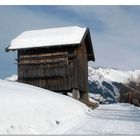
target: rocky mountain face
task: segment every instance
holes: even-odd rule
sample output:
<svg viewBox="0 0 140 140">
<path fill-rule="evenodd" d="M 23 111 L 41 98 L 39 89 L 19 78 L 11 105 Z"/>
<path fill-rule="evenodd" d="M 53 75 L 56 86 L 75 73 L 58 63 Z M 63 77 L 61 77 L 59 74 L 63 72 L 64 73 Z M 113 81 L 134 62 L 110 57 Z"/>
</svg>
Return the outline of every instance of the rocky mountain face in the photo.
<svg viewBox="0 0 140 140">
<path fill-rule="evenodd" d="M 136 94 L 140 94 L 140 70 L 128 71 L 123 71 L 115 69 L 110 69 L 104 68 L 98 67 L 100 68 L 93 68 L 89 67 L 88 70 L 89 96 L 98 101 L 101 103 L 107 103 L 105 104 L 111 103 L 115 103 L 119 101 L 121 97 L 125 97 L 125 99 L 123 102 L 127 102 L 125 100 L 129 100 L 127 96 L 128 96 L 128 93 Z"/>
</svg>

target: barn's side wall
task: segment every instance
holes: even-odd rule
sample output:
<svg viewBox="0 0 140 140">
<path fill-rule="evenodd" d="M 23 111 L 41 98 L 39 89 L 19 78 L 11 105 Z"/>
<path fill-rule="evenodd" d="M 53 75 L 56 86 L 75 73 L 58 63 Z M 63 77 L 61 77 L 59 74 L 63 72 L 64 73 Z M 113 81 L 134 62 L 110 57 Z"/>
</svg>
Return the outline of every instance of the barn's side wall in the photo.
<svg viewBox="0 0 140 140">
<path fill-rule="evenodd" d="M 75 48 L 78 46 L 68 46 L 70 47 L 56 48 L 52 48 L 50 49 L 46 48 L 38 49 L 18 50 L 18 73 L 19 81 L 22 82 L 34 85 L 48 89 L 55 91 L 68 91 L 72 90 L 73 87 L 77 87 L 77 79 L 75 79 L 75 78 L 77 74 L 75 70 L 76 68 L 75 62 L 76 60 L 76 53 Z"/>
<path fill-rule="evenodd" d="M 55 91 L 72 91 L 72 89 L 77 89 L 82 93 L 87 93 L 88 87 L 88 60 L 86 46 L 84 40 L 83 43 L 79 46 L 71 46 L 51 48 L 37 48 L 25 50 L 18 50 L 18 80 L 21 82 L 26 83 Z"/>
</svg>

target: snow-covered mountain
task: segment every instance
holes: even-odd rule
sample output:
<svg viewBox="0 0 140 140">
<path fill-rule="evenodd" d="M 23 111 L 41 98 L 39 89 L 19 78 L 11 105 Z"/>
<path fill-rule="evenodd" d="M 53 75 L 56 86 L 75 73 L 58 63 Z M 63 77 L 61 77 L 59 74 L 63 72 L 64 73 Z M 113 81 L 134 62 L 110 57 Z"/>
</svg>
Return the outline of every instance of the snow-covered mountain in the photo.
<svg viewBox="0 0 140 140">
<path fill-rule="evenodd" d="M 110 69 L 104 68 L 98 67 L 100 68 L 93 68 L 89 67 L 88 69 L 89 79 L 90 81 L 95 80 L 100 82 L 105 81 L 111 81 L 113 82 L 124 83 L 122 84 L 126 83 L 126 84 L 130 82 L 131 81 L 135 82 L 140 83 L 140 70 L 128 71 L 123 71 L 115 69 Z"/>
<path fill-rule="evenodd" d="M 93 68 L 89 67 L 88 70 L 89 89 L 89 95 L 93 98 L 100 101 L 102 103 L 114 103 L 118 101 L 119 97 L 122 92 L 123 91 L 127 90 L 131 90 L 132 88 L 136 89 L 135 88 L 139 87 L 140 83 L 140 70 L 128 71 L 122 71 L 117 69 L 113 69 L 101 68 L 102 67 L 97 68 Z M 132 84 L 133 82 L 133 87 L 131 86 Z"/>
</svg>

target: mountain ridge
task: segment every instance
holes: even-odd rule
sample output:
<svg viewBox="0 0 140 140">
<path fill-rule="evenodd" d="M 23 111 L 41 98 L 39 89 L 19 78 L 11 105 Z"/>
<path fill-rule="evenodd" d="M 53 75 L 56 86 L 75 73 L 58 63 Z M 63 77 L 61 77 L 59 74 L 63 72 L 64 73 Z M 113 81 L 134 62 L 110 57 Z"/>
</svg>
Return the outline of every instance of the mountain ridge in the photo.
<svg viewBox="0 0 140 140">
<path fill-rule="evenodd" d="M 115 103 L 119 101 L 120 95 L 125 93 L 132 92 L 135 90 L 140 89 L 140 70 L 127 71 L 123 71 L 118 69 L 105 68 L 101 67 L 96 68 L 88 67 L 88 74 L 89 92 L 89 96 L 95 99 L 101 103 Z"/>
</svg>

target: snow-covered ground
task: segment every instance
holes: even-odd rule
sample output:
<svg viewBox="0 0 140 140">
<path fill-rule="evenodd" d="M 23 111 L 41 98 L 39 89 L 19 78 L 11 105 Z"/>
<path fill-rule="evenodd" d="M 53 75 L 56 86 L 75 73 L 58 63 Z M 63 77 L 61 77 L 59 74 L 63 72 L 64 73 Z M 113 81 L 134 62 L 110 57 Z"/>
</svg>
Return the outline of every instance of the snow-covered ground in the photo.
<svg viewBox="0 0 140 140">
<path fill-rule="evenodd" d="M 140 135 L 140 110 L 139 108 L 129 104 L 119 103 L 115 104 L 103 105 L 100 105 L 97 109 L 92 111 L 89 113 L 87 113 L 87 117 L 85 118 L 83 122 L 80 123 L 74 127 L 68 130 L 65 134 L 69 134 L 86 135 Z"/>
<path fill-rule="evenodd" d="M 56 93 L 40 88 L 33 86 L 16 82 L 12 82 L 3 80 L 0 80 L 0 134 L 53 134 L 62 133 L 71 127 L 82 121 L 82 120 L 86 115 L 84 114 L 90 110 L 87 106 L 80 102 L 69 97 Z"/>
<path fill-rule="evenodd" d="M 97 108 L 93 110 L 89 109 L 87 106 L 80 102 L 69 97 L 56 93 L 40 88 L 33 86 L 16 82 L 12 82 L 4 80 L 0 80 L 0 134 L 37 134 L 70 135 L 114 135 L 140 135 L 140 110 L 139 108 L 129 104 L 120 103 L 114 104 L 105 105 L 101 105 Z"/>
</svg>

